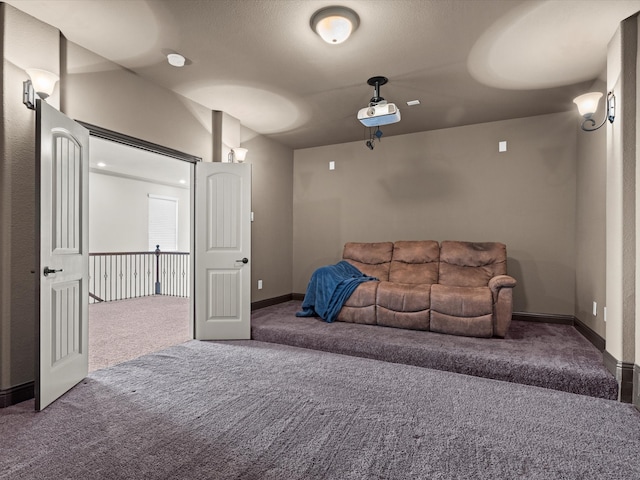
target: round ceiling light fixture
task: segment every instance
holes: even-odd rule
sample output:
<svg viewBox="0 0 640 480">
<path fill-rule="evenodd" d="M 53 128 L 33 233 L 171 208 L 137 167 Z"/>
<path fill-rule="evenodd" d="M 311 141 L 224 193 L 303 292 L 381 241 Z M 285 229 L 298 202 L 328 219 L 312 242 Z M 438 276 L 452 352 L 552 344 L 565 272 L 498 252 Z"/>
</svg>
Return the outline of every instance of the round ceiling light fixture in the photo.
<svg viewBox="0 0 640 480">
<path fill-rule="evenodd" d="M 177 53 L 171 53 L 167 55 L 167 59 L 169 64 L 175 67 L 182 67 L 184 66 L 186 61 L 185 57 Z"/>
<path fill-rule="evenodd" d="M 359 27 L 359 18 L 355 11 L 345 7 L 339 6 L 330 6 L 316 11 L 311 18 L 310 24 L 312 29 L 326 42 L 330 44 L 340 44 L 347 40 L 352 33 Z"/>
</svg>

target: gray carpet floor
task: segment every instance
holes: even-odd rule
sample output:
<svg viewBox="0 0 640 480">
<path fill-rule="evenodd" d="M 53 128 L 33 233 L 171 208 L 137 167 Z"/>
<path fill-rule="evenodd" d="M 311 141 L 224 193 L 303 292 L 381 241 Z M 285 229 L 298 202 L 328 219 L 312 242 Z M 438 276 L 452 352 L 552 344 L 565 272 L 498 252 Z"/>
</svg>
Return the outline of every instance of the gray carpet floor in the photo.
<svg viewBox="0 0 640 480">
<path fill-rule="evenodd" d="M 559 390 L 574 393 L 609 399 L 617 399 L 618 385 L 614 377 L 604 366 L 601 352 L 571 326 L 535 322 L 513 321 L 506 338 L 473 338 L 410 330 L 337 322 L 329 324 L 317 318 L 297 318 L 294 313 L 301 308 L 301 301 L 290 301 L 252 312 L 252 339 L 406 364 Z"/>
<path fill-rule="evenodd" d="M 189 327 L 189 298 L 156 295 L 117 301 L 89 304 L 89 372 L 107 367 L 184 342 L 192 338 Z"/>
<path fill-rule="evenodd" d="M 0 479 L 223 479 L 227 480 L 468 479 L 640 479 L 640 412 L 628 404 L 548 389 L 399 364 L 256 341 L 220 342 L 190 342 L 95 372 L 43 412 L 34 413 L 32 400 L 0 410 Z"/>
</svg>

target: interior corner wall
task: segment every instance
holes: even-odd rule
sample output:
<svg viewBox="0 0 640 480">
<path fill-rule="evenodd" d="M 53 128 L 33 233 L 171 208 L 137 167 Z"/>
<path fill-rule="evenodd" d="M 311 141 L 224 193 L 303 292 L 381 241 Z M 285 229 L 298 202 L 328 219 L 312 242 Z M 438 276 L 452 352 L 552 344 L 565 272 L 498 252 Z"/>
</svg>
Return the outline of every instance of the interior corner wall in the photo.
<svg viewBox="0 0 640 480">
<path fill-rule="evenodd" d="M 251 272 L 252 284 L 251 298 L 253 302 L 287 295 L 293 292 L 292 278 L 293 264 L 292 254 L 293 246 L 293 150 L 263 136 L 259 135 L 247 128 L 241 128 L 241 145 L 248 150 L 246 162 L 252 164 L 252 210 L 254 214 L 254 221 L 252 225 L 252 268 Z M 263 290 L 257 289 L 257 280 L 263 280 Z"/>
<path fill-rule="evenodd" d="M 606 334 L 606 326 L 604 320 L 604 307 L 606 303 L 606 136 L 606 127 L 592 132 L 585 132 L 580 129 L 576 113 L 577 143 L 577 157 L 576 170 L 577 174 L 576 227 L 576 300 L 575 317 L 600 336 L 604 338 Z M 601 91 L 606 96 L 606 83 L 600 80 L 593 85 L 590 91 Z M 595 300 L 597 308 L 595 317 L 593 313 L 593 304 Z"/>
<path fill-rule="evenodd" d="M 636 160 L 635 181 L 635 263 L 636 268 L 635 273 L 635 286 L 640 285 L 640 235 L 638 230 L 640 229 L 640 168 L 637 168 L 637 159 L 640 158 L 640 144 L 637 140 L 640 136 L 640 93 L 640 61 L 637 59 L 640 54 L 640 34 L 638 34 L 636 40 L 636 80 L 635 84 L 636 100 L 635 125 L 636 151 L 635 156 Z M 635 344 L 633 384 L 632 395 L 633 396 L 632 403 L 640 410 L 640 303 L 638 300 L 637 288 L 636 290 L 635 303 Z M 640 15 L 636 15 L 636 32 L 640 32 Z"/>
<path fill-rule="evenodd" d="M 5 228 L 11 215 L 10 204 L 11 181 L 9 165 L 6 164 L 6 157 L 4 131 L 3 129 L 0 138 L 0 225 L 3 225 L 0 229 L 0 392 L 10 387 L 9 376 L 10 359 L 8 355 L 10 351 L 10 334 L 9 336 L 11 305 L 10 306 L 11 293 L 10 286 L 11 282 L 10 276 L 2 273 L 7 271 L 10 266 L 10 230 Z M 4 59 L 0 66 L 0 77 L 1 81 L 0 94 L 0 118 L 4 129 L 4 102 L 5 98 L 4 83 L 4 62 L 5 4 L 0 2 L 0 50 Z"/>
<path fill-rule="evenodd" d="M 2 14 L 2 113 L 0 173 L 0 301 L 0 391 L 32 382 L 34 378 L 35 309 L 35 277 L 31 272 L 35 264 L 35 111 L 27 109 L 22 102 L 22 82 L 27 79 L 26 68 L 43 68 L 55 73 L 59 73 L 59 34 L 58 30 L 31 17 L 4 3 L 0 3 Z M 51 96 L 49 102 L 57 106 L 58 94 Z"/>
<path fill-rule="evenodd" d="M 509 273 L 519 282 L 514 291 L 514 311 L 574 316 L 575 304 L 576 120 L 574 112 L 554 114 L 382 138 L 371 152 L 362 141 L 294 151 L 293 226 L 294 292 L 303 294 L 313 269 L 340 260 L 344 243 L 351 241 L 369 242 L 422 239 L 478 241 L 500 241 L 507 245 Z M 498 153 L 498 141 L 507 141 L 507 152 Z M 329 161 L 335 161 L 335 170 L 329 170 Z"/>
<path fill-rule="evenodd" d="M 635 355 L 635 292 L 636 270 L 636 195 L 635 190 L 636 172 L 636 78 L 638 29 L 637 18 L 632 17 L 622 22 L 609 44 L 607 59 L 607 89 L 614 92 L 616 99 L 616 116 L 613 124 L 607 124 L 606 231 L 606 301 L 607 311 L 606 334 L 606 351 L 618 362 L 618 369 L 628 363 L 633 363 Z"/>
<path fill-rule="evenodd" d="M 233 148 L 241 146 L 241 124 L 239 120 L 223 111 L 212 111 L 213 125 L 213 162 L 228 162 L 230 152 Z"/>
</svg>

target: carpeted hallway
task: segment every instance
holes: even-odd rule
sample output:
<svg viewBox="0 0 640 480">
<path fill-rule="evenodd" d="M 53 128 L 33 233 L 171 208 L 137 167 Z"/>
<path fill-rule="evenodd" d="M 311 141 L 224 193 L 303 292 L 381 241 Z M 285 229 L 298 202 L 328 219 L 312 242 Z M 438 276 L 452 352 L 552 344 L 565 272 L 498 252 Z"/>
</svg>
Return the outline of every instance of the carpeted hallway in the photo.
<svg viewBox="0 0 640 480">
<path fill-rule="evenodd" d="M 189 298 L 156 295 L 145 297 L 109 302 L 89 304 L 89 372 L 114 365 L 193 339 L 189 325 Z"/>
</svg>

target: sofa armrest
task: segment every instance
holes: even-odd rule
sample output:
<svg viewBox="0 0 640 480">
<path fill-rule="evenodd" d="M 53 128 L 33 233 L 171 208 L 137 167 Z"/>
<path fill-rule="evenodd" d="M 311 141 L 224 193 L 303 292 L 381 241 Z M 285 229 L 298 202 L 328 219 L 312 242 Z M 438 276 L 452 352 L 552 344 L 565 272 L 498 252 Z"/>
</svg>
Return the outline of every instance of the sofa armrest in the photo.
<svg viewBox="0 0 640 480">
<path fill-rule="evenodd" d="M 508 275 L 497 275 L 497 276 L 490 278 L 488 285 L 492 292 L 495 301 L 497 297 L 498 293 L 501 288 L 511 288 L 515 287 L 517 283 L 515 279 Z"/>
<path fill-rule="evenodd" d="M 513 277 L 506 275 L 499 275 L 490 279 L 489 283 L 489 287 L 492 293 L 494 304 L 493 327 L 493 335 L 504 338 L 511 322 L 512 310 L 513 287 L 515 287 L 517 282 Z"/>
</svg>

